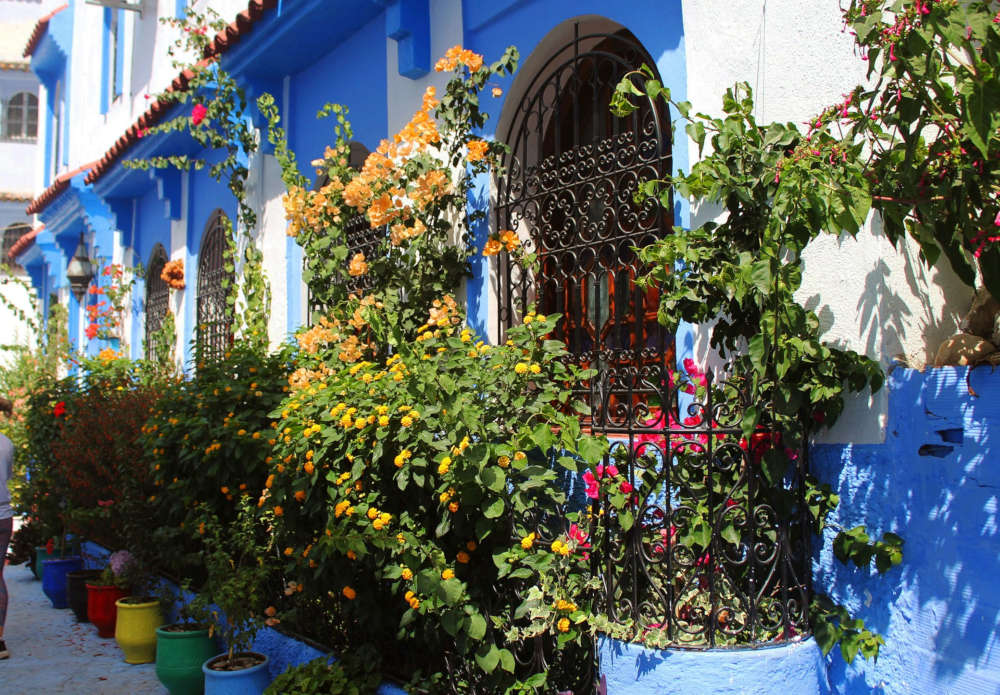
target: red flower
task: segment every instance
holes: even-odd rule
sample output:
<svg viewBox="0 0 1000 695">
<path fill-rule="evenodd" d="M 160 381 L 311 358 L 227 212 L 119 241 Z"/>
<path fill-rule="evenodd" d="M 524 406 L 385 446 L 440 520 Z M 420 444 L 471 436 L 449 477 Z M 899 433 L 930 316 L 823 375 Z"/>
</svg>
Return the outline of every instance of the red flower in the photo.
<svg viewBox="0 0 1000 695">
<path fill-rule="evenodd" d="M 47 542 L 45 547 L 48 554 L 53 554 L 54 550 L 54 539 L 50 538 Z"/>
<path fill-rule="evenodd" d="M 66 411 L 65 401 L 60 401 L 54 406 L 53 413 L 54 417 L 60 417 L 64 415 Z"/>
<path fill-rule="evenodd" d="M 191 116 L 193 125 L 199 125 L 204 119 L 207 114 L 207 108 L 203 105 L 199 103 L 194 105 Z"/>
<path fill-rule="evenodd" d="M 95 323 L 90 323 L 85 330 L 85 334 L 88 339 L 92 339 L 95 338 L 98 332 L 98 325 Z"/>
</svg>

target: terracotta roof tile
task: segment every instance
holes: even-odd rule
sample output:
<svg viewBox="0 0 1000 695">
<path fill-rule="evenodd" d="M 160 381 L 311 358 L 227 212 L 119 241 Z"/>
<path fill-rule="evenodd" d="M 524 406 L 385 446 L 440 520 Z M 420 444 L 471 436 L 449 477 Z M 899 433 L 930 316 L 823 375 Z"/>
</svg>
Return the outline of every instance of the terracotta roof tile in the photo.
<svg viewBox="0 0 1000 695">
<path fill-rule="evenodd" d="M 98 162 L 92 162 L 76 169 L 59 175 L 52 184 L 29 204 L 25 210 L 26 214 L 32 215 L 40 212 L 46 208 L 55 198 L 69 187 L 71 179 L 85 170 L 90 169 L 95 166 Z"/>
<path fill-rule="evenodd" d="M 28 58 L 32 55 L 38 44 L 46 32 L 50 21 L 56 14 L 64 10 L 68 7 L 68 2 L 58 7 L 48 14 L 43 17 L 37 22 L 27 43 L 23 53 L 23 57 Z"/>
<path fill-rule="evenodd" d="M 42 224 L 25 233 L 12 245 L 8 251 L 8 258 L 12 260 L 25 251 L 33 243 L 36 236 L 45 229 L 45 225 Z"/>
<path fill-rule="evenodd" d="M 278 0 L 249 0 L 247 9 L 239 13 L 234 21 L 219 31 L 206 48 L 199 66 L 208 65 L 252 30 L 255 23 L 263 16 L 264 12 L 277 6 Z M 84 180 L 87 184 L 93 183 L 106 173 L 124 153 L 142 137 L 145 130 L 157 124 L 168 111 L 169 105 L 154 101 L 145 111 L 95 164 Z M 186 90 L 190 81 L 196 74 L 189 68 L 181 72 L 171 83 L 165 91 L 169 92 Z"/>
</svg>

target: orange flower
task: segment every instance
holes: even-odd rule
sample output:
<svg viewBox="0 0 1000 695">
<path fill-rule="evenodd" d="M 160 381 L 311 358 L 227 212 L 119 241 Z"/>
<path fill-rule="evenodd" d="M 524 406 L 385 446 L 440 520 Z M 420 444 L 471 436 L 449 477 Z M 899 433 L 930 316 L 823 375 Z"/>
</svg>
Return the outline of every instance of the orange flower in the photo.
<svg viewBox="0 0 1000 695">
<path fill-rule="evenodd" d="M 294 495 L 295 499 L 300 502 L 303 502 L 306 497 L 306 494 L 304 490 L 299 490 L 294 493 Z"/>
<path fill-rule="evenodd" d="M 315 468 L 313 462 L 310 460 L 305 463 L 303 467 L 306 474 L 311 476 Z"/>
<path fill-rule="evenodd" d="M 349 586 L 345 586 L 342 591 L 343 595 L 348 599 L 353 601 L 356 597 L 356 593 L 354 589 Z"/>
<path fill-rule="evenodd" d="M 279 517 L 283 516 L 283 508 L 279 505 L 275 505 L 274 510 L 275 516 Z"/>
<path fill-rule="evenodd" d="M 488 143 L 482 140 L 472 140 L 467 144 L 469 152 L 468 153 L 467 158 L 469 162 L 481 161 L 487 153 L 489 147 Z"/>
<path fill-rule="evenodd" d="M 520 244 L 520 239 L 514 231 L 510 230 L 505 230 L 500 233 L 499 239 L 501 243 L 503 243 L 507 251 L 510 252 L 517 248 Z"/>
<path fill-rule="evenodd" d="M 468 553 L 464 551 L 460 551 L 456 556 L 457 561 L 462 564 L 468 564 L 470 561 L 470 557 Z"/>
<path fill-rule="evenodd" d="M 502 95 L 503 91 L 500 87 L 493 87 L 491 92 L 493 97 L 499 97 Z"/>
<path fill-rule="evenodd" d="M 491 238 L 485 243 L 482 252 L 482 256 L 489 257 L 497 255 L 503 248 L 503 244 L 499 240 Z"/>
<path fill-rule="evenodd" d="M 359 252 L 353 256 L 349 264 L 349 274 L 353 277 L 365 275 L 368 271 L 369 267 L 365 259 L 365 255 Z"/>
</svg>

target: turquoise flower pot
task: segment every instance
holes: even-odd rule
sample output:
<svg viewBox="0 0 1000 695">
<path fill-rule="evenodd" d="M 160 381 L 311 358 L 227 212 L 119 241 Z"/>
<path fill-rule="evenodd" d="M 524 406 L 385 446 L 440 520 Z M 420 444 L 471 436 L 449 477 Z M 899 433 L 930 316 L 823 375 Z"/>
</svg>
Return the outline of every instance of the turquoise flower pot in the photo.
<svg viewBox="0 0 1000 695">
<path fill-rule="evenodd" d="M 268 656 L 254 652 L 236 652 L 235 658 L 247 656 L 259 658 L 259 663 L 249 668 L 232 671 L 220 671 L 210 668 L 210 666 L 226 659 L 226 654 L 219 655 L 205 662 L 202 667 L 205 679 L 205 695 L 262 695 L 271 681 L 268 668 Z"/>
</svg>

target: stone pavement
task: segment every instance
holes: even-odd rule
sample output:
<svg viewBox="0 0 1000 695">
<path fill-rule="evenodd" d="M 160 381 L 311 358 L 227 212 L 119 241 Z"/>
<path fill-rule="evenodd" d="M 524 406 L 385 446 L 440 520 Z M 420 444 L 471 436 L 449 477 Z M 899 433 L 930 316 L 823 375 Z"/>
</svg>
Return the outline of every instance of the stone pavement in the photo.
<svg viewBox="0 0 1000 695">
<path fill-rule="evenodd" d="M 11 657 L 0 661 L 0 695 L 168 695 L 156 677 L 154 664 L 127 665 L 114 639 L 104 639 L 97 636 L 96 628 L 91 623 L 77 623 L 72 611 L 68 609 L 55 610 L 42 590 L 41 582 L 36 580 L 26 565 L 5 567 L 4 574 L 10 598 L 4 636 Z"/>
</svg>

